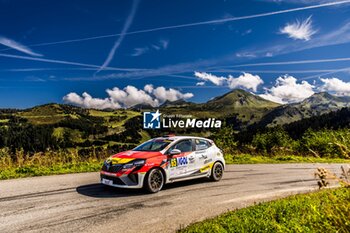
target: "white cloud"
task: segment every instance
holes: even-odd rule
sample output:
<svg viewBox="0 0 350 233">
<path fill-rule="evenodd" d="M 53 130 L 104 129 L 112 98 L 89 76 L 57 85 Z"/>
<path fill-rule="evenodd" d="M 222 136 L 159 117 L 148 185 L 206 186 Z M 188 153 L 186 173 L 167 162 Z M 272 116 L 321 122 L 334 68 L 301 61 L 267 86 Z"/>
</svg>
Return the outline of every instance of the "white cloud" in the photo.
<svg viewBox="0 0 350 233">
<path fill-rule="evenodd" d="M 284 104 L 289 103 L 299 102 L 309 97 L 314 94 L 313 88 L 315 87 L 306 81 L 302 81 L 301 83 L 297 83 L 297 79 L 291 76 L 286 75 L 278 78 L 276 80 L 275 86 L 271 87 L 270 89 L 266 88 L 265 94 L 258 95 L 265 99 Z"/>
<path fill-rule="evenodd" d="M 219 86 L 223 85 L 227 80 L 227 78 L 225 77 L 220 77 L 213 75 L 209 73 L 203 72 L 195 72 L 194 75 L 200 79 L 204 81 L 208 81 L 211 82 L 216 85 Z"/>
<path fill-rule="evenodd" d="M 296 40 L 303 40 L 307 41 L 311 39 L 311 36 L 315 34 L 318 31 L 313 29 L 311 16 L 305 20 L 301 22 L 298 20 L 292 23 L 287 23 L 284 27 L 280 29 L 280 33 L 289 35 L 288 36 L 288 37 Z"/>
<path fill-rule="evenodd" d="M 41 56 L 43 55 L 34 52 L 29 48 L 24 45 L 21 44 L 15 41 L 8 38 L 7 38 L 0 36 L 0 44 L 1 44 L 10 48 L 24 53 L 33 56 Z"/>
<path fill-rule="evenodd" d="M 154 89 L 153 85 L 152 84 L 148 84 L 144 86 L 144 90 L 148 93 L 152 93 Z"/>
<path fill-rule="evenodd" d="M 251 29 L 249 29 L 241 33 L 242 36 L 248 35 L 248 34 L 252 33 L 253 30 Z"/>
<path fill-rule="evenodd" d="M 218 86 L 227 86 L 232 89 L 237 88 L 244 88 L 252 90 L 255 92 L 257 91 L 257 87 L 261 84 L 263 84 L 263 80 L 257 75 L 253 75 L 249 73 L 244 73 L 238 77 L 236 78 L 231 75 L 227 77 L 219 77 L 215 75 L 209 73 L 203 72 L 195 72 L 194 75 L 199 78 L 199 79 L 204 81 L 208 81 Z M 200 86 L 204 85 L 205 82 L 199 82 L 195 85 Z"/>
<path fill-rule="evenodd" d="M 241 53 L 236 53 L 236 57 L 243 58 L 255 58 L 256 56 L 256 54 L 249 52 L 245 52 Z"/>
<path fill-rule="evenodd" d="M 80 96 L 77 94 L 72 92 L 63 97 L 63 100 L 67 103 L 68 103 L 88 108 L 103 109 L 109 108 L 116 109 L 122 107 L 117 103 L 115 103 L 109 98 L 102 99 L 98 98 L 94 98 L 89 94 L 85 92 Z"/>
<path fill-rule="evenodd" d="M 170 88 L 168 90 L 162 86 L 160 87 L 158 87 L 153 90 L 152 93 L 159 102 L 164 102 L 167 100 L 171 101 L 175 101 L 181 99 L 185 99 L 192 98 L 194 94 L 190 93 L 184 93 L 184 94 L 177 90 Z"/>
<path fill-rule="evenodd" d="M 134 48 L 134 52 L 130 55 L 133 56 L 140 56 L 149 52 L 155 51 L 166 50 L 168 47 L 169 41 L 167 40 L 161 39 L 156 43 L 149 46 L 142 47 L 136 48 Z"/>
<path fill-rule="evenodd" d="M 159 41 L 160 44 L 163 49 L 166 50 L 168 48 L 169 42 L 168 40 L 163 40 L 163 39 Z"/>
<path fill-rule="evenodd" d="M 144 47 L 140 48 L 134 48 L 134 52 L 130 55 L 133 56 L 140 56 L 148 52 L 149 50 L 149 48 L 147 47 Z"/>
<path fill-rule="evenodd" d="M 236 78 L 229 76 L 227 80 L 228 84 L 228 86 L 232 89 L 240 87 L 253 90 L 255 93 L 257 90 L 257 88 L 259 85 L 264 83 L 262 79 L 257 75 L 253 75 L 249 73 L 243 73 L 243 74 Z"/>
<path fill-rule="evenodd" d="M 321 78 L 320 80 L 324 83 L 320 88 L 321 91 L 324 91 L 335 92 L 336 95 L 344 96 L 350 96 L 350 82 L 344 82 L 344 81 L 337 78 Z"/>
<path fill-rule="evenodd" d="M 99 98 L 94 98 L 89 94 L 85 92 L 81 96 L 74 92 L 70 93 L 63 97 L 64 102 L 84 107 L 89 108 L 103 109 L 108 108 L 114 109 L 131 107 L 138 104 L 148 104 L 154 107 L 158 106 L 167 100 L 171 101 L 175 101 L 181 99 L 187 99 L 193 97 L 193 93 L 182 93 L 179 91 L 171 88 L 167 89 L 161 86 L 155 88 L 150 84 L 146 84 L 143 90 L 130 85 L 122 89 L 115 87 L 112 89 L 107 89 L 106 91 L 109 96 L 103 99 Z"/>
</svg>

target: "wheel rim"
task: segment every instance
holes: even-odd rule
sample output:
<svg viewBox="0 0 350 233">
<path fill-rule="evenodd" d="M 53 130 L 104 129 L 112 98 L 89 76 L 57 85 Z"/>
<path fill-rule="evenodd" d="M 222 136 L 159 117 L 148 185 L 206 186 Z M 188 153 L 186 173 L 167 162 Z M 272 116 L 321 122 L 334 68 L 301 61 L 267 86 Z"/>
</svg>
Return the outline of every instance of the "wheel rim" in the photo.
<svg viewBox="0 0 350 233">
<path fill-rule="evenodd" d="M 150 186 L 154 192 L 155 191 L 160 190 L 163 184 L 163 176 L 160 171 L 155 171 L 151 174 L 150 179 Z"/>
<path fill-rule="evenodd" d="M 214 171 L 214 176 L 217 178 L 221 178 L 223 174 L 223 168 L 221 164 L 219 163 L 215 166 Z"/>
</svg>

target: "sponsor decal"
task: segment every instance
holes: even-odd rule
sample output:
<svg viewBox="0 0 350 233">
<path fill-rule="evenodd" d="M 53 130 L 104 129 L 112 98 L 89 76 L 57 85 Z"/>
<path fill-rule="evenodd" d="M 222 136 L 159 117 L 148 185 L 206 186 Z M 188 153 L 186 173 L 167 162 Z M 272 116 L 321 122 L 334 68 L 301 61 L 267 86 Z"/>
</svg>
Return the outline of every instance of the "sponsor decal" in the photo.
<svg viewBox="0 0 350 233">
<path fill-rule="evenodd" d="M 194 163 L 195 159 L 192 157 L 189 158 L 189 162 L 190 164 Z"/>
<path fill-rule="evenodd" d="M 170 167 L 173 167 L 184 166 L 188 164 L 188 160 L 187 157 L 179 157 L 177 158 L 172 158 L 170 161 Z"/>
<path fill-rule="evenodd" d="M 179 114 L 173 115 L 163 115 L 162 120 L 161 118 L 162 112 L 161 114 L 158 109 L 156 112 L 143 112 L 143 129 L 149 129 L 172 128 L 221 128 L 222 121 L 214 118 L 202 119 L 198 119 L 194 118 L 190 115 L 183 115 Z"/>
<path fill-rule="evenodd" d="M 212 160 L 213 159 L 208 159 L 204 161 L 205 164 L 211 162 Z"/>
</svg>

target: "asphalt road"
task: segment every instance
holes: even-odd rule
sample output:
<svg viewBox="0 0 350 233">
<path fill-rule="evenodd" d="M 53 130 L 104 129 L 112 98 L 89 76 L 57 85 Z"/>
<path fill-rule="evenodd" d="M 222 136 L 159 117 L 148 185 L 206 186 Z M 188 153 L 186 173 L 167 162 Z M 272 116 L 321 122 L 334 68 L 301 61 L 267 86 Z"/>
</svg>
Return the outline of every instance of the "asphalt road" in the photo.
<svg viewBox="0 0 350 233">
<path fill-rule="evenodd" d="M 0 232 L 124 232 L 172 232 L 191 223 L 203 220 L 227 211 L 248 206 L 257 202 L 269 200 L 297 193 L 310 191 L 318 188 L 314 177 L 314 173 L 317 167 L 325 167 L 334 172 L 340 172 L 340 164 L 266 164 L 262 165 L 228 165 L 223 178 L 220 182 L 209 182 L 204 179 L 182 182 L 166 185 L 164 190 L 156 194 L 145 194 L 139 190 L 133 190 L 109 189 L 99 184 L 99 173 L 70 174 L 0 181 Z"/>
</svg>

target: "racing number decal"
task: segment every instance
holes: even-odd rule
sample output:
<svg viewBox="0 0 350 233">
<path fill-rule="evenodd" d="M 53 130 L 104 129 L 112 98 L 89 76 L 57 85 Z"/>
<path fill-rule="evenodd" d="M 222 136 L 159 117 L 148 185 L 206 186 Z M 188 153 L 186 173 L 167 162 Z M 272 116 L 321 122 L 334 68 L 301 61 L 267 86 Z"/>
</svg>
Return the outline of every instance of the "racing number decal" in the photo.
<svg viewBox="0 0 350 233">
<path fill-rule="evenodd" d="M 175 167 L 183 165 L 187 165 L 188 163 L 187 157 L 179 157 L 177 158 L 172 158 L 170 163 L 170 167 Z"/>
<path fill-rule="evenodd" d="M 176 167 L 177 165 L 177 159 L 176 158 L 172 158 L 171 161 L 170 166 L 172 167 Z"/>
</svg>

